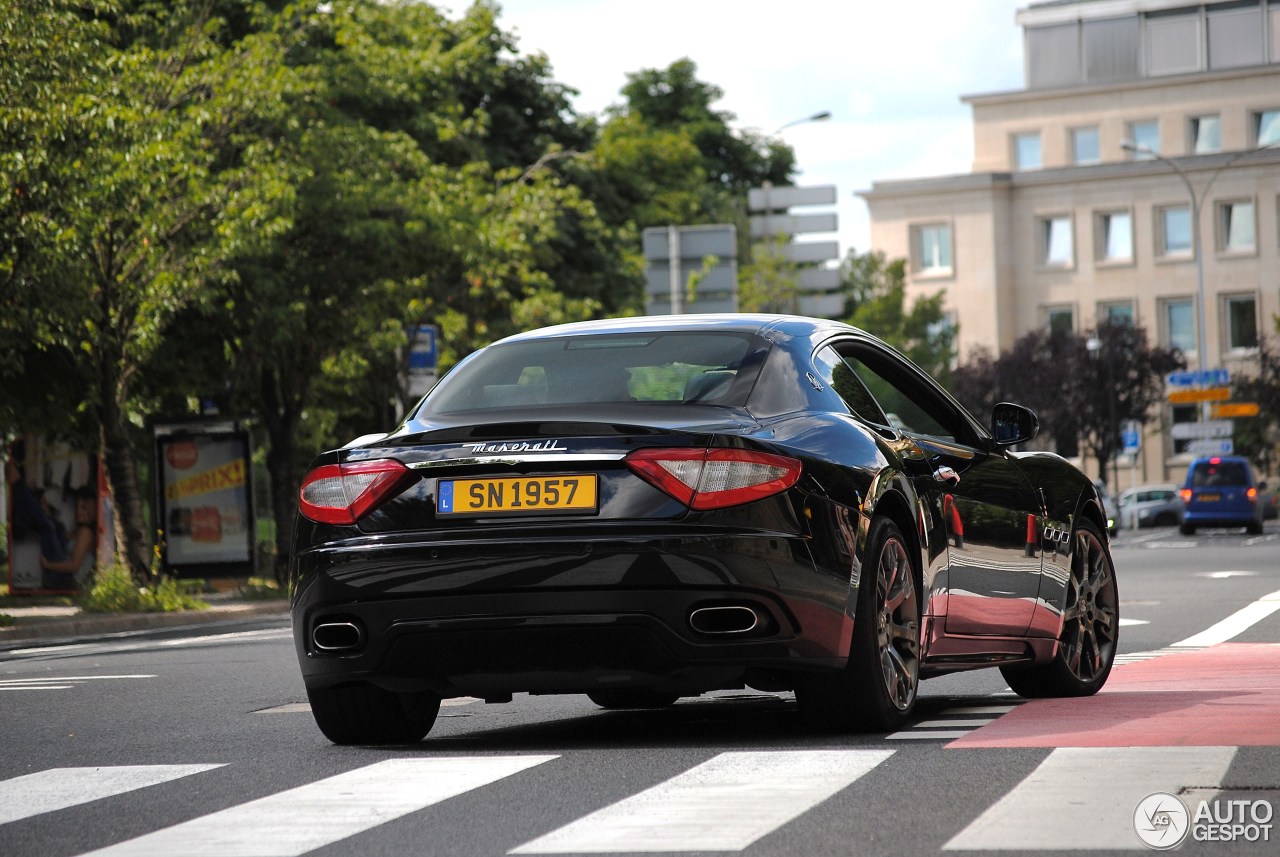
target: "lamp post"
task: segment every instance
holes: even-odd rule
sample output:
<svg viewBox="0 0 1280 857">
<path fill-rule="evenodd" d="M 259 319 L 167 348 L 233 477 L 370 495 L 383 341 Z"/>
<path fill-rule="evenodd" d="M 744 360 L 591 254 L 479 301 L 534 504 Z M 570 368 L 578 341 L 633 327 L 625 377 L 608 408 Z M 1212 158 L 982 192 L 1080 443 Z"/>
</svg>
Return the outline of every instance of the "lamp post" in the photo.
<svg viewBox="0 0 1280 857">
<path fill-rule="evenodd" d="M 1116 417 L 1115 397 L 1113 388 L 1112 365 L 1103 353 L 1104 342 L 1095 332 L 1086 342 L 1086 348 L 1092 359 L 1097 360 L 1103 373 L 1104 385 L 1106 389 L 1108 406 L 1107 425 L 1107 448 L 1109 452 L 1112 466 L 1112 482 L 1115 487 L 1117 497 L 1119 493 L 1118 470 L 1118 450 L 1116 441 L 1119 435 Z M 1105 470 L 1100 475 L 1105 479 Z"/>
<path fill-rule="evenodd" d="M 787 122 L 775 129 L 770 136 L 776 136 L 783 130 L 793 126 L 810 122 L 826 121 L 832 117 L 832 113 L 828 110 L 824 110 L 814 114 Z"/>
<path fill-rule="evenodd" d="M 1201 228 L 1201 209 L 1210 189 L 1221 173 L 1247 155 L 1280 145 L 1280 140 L 1273 141 L 1265 145 L 1238 152 L 1219 166 L 1210 176 L 1203 189 L 1198 195 L 1187 172 L 1173 160 L 1161 154 L 1148 146 L 1126 139 L 1121 141 L 1120 146 L 1123 150 L 1148 156 L 1165 164 L 1176 173 L 1186 188 L 1191 204 L 1192 242 L 1196 265 L 1197 288 L 1196 297 L 1197 339 L 1197 367 L 1202 375 L 1207 367 L 1207 335 L 1205 305 L 1205 280 Z M 1201 420 L 1207 420 L 1210 406 L 1206 401 L 1201 408 Z"/>
</svg>

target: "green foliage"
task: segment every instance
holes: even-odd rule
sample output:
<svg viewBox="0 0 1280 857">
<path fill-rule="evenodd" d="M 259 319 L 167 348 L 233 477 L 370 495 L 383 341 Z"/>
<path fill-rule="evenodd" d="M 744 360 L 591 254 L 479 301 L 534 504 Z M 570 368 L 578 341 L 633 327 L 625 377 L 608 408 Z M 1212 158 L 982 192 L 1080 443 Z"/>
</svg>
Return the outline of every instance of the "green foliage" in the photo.
<svg viewBox="0 0 1280 857">
<path fill-rule="evenodd" d="M 245 600 L 267 600 L 286 599 L 289 594 L 286 588 L 276 581 L 272 579 L 257 577 L 250 577 L 237 588 L 238 595 Z"/>
<path fill-rule="evenodd" d="M 842 287 L 846 297 L 846 321 L 882 339 L 902 352 L 928 373 L 944 383 L 949 376 L 954 356 L 954 339 L 956 331 L 943 310 L 944 293 L 940 291 L 930 296 L 919 298 L 908 307 L 906 300 L 906 262 L 902 259 L 888 261 L 880 250 L 860 255 L 851 251 L 841 265 Z"/>
<path fill-rule="evenodd" d="M 1280 353 L 1274 339 L 1264 337 L 1259 339 L 1257 372 L 1248 374 L 1238 373 L 1232 382 L 1232 400 L 1238 402 L 1253 402 L 1259 405 L 1258 416 L 1234 419 L 1234 448 L 1237 454 L 1248 456 L 1268 474 L 1274 473 L 1280 451 Z M 1276 317 L 1276 330 L 1280 333 L 1280 317 Z"/>
<path fill-rule="evenodd" d="M 174 578 L 163 577 L 151 584 L 141 587 L 135 582 L 129 569 L 116 563 L 98 574 L 92 587 L 80 600 L 81 610 L 88 613 L 129 612 L 166 612 L 207 609 L 207 604 L 184 590 Z"/>
</svg>

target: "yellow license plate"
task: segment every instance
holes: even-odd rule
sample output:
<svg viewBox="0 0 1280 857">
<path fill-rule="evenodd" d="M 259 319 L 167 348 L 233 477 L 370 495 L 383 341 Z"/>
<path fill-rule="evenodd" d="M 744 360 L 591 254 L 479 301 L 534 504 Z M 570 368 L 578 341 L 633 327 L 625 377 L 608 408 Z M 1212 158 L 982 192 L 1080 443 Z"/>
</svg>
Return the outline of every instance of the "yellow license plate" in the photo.
<svg viewBox="0 0 1280 857">
<path fill-rule="evenodd" d="M 583 511 L 594 511 L 597 507 L 597 476 L 593 474 L 551 476 L 439 480 L 436 495 L 438 515 L 461 515 Z"/>
<path fill-rule="evenodd" d="M 1196 499 L 1201 502 L 1219 502 L 1221 498 L 1220 494 L 1214 493 L 1202 493 L 1197 496 Z"/>
</svg>

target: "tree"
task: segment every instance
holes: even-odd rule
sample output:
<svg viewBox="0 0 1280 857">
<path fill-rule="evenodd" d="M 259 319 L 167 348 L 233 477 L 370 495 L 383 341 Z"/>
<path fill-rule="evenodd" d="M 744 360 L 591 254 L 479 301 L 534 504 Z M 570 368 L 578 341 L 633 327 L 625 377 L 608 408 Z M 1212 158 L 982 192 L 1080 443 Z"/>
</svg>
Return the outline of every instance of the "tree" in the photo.
<svg viewBox="0 0 1280 857">
<path fill-rule="evenodd" d="M 1119 427 L 1128 420 L 1146 423 L 1150 410 L 1164 398 L 1164 375 L 1186 365 L 1179 351 L 1149 345 L 1145 329 L 1128 324 L 1103 322 L 1093 335 L 1099 342 L 1091 354 L 1087 336 L 1061 331 L 1034 330 L 1017 339 L 1010 350 L 995 358 L 983 351 L 955 370 L 951 386 L 954 396 L 976 413 L 985 414 L 998 401 L 1016 401 L 1036 411 L 1057 452 L 1067 456 L 1077 456 L 1081 443 L 1098 463 L 1099 476 L 1105 478 L 1107 466 L 1119 450 Z"/>
<path fill-rule="evenodd" d="M 1232 397 L 1234 401 L 1258 403 L 1259 409 L 1258 416 L 1235 419 L 1233 442 L 1236 453 L 1251 458 L 1269 474 L 1275 471 L 1277 450 L 1280 445 L 1280 353 L 1273 339 L 1262 337 L 1258 343 L 1258 370 L 1256 374 L 1239 375 L 1232 380 Z M 1275 319 L 1276 330 L 1280 333 L 1280 316 Z"/>
<path fill-rule="evenodd" d="M 94 416 L 108 480 L 115 499 L 117 535 L 125 561 L 139 574 L 149 567 L 151 555 L 136 464 L 137 427 L 146 415 L 135 407 L 135 384 L 176 312 L 198 300 L 208 284 L 224 274 L 227 255 L 272 233 L 255 202 L 264 180 L 259 139 L 251 133 L 257 123 L 275 117 L 293 80 L 281 60 L 286 44 L 277 31 L 255 34 L 228 48 L 220 41 L 223 23 L 212 1 L 185 0 L 171 5 L 49 2 L 12 9 L 15 31 L 25 28 L 29 43 L 49 52 L 54 73 L 40 85 L 16 81 L 16 100 L 5 109 L 33 123 L 14 158 L 39 163 L 48 185 L 29 194 L 18 218 L 17 244 L 22 248 L 7 275 L 17 285 L 34 348 L 42 354 L 61 355 L 74 382 L 74 397 Z M 41 33 L 65 28 L 75 36 L 42 41 Z"/>
<path fill-rule="evenodd" d="M 944 292 L 919 298 L 908 308 L 906 300 L 906 262 L 901 259 L 887 261 L 883 251 L 872 251 L 862 255 L 851 250 L 841 264 L 842 290 L 846 298 L 844 318 L 848 323 L 872 333 L 898 349 L 928 373 L 945 383 L 953 362 L 955 333 L 943 309 Z"/>
</svg>

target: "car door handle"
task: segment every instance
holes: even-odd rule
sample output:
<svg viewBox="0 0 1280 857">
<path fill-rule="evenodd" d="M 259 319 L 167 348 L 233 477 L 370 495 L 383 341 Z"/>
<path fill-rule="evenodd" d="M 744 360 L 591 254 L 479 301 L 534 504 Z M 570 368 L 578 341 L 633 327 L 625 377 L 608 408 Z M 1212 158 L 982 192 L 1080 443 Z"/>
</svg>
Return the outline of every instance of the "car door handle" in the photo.
<svg viewBox="0 0 1280 857">
<path fill-rule="evenodd" d="M 935 468 L 934 473 L 935 480 L 949 487 L 953 487 L 958 484 L 960 480 L 960 476 L 954 469 L 949 466 L 944 465 Z"/>
</svg>

